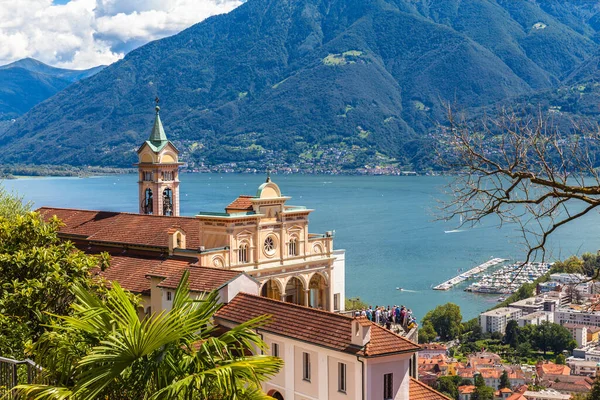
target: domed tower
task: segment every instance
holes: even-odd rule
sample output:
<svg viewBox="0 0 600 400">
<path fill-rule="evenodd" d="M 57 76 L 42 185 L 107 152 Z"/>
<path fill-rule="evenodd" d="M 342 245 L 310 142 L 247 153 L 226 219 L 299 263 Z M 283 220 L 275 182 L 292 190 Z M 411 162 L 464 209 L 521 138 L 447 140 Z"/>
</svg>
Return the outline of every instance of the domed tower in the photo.
<svg viewBox="0 0 600 400">
<path fill-rule="evenodd" d="M 138 158 L 139 162 L 135 164 L 138 168 L 139 179 L 138 183 L 139 189 L 139 214 L 147 214 L 171 216 L 179 216 L 179 186 L 178 167 L 183 164 L 178 161 L 179 152 L 173 144 L 167 138 L 159 114 L 160 109 L 157 97 L 156 114 L 154 124 L 149 139 L 144 142 L 138 150 Z"/>
</svg>

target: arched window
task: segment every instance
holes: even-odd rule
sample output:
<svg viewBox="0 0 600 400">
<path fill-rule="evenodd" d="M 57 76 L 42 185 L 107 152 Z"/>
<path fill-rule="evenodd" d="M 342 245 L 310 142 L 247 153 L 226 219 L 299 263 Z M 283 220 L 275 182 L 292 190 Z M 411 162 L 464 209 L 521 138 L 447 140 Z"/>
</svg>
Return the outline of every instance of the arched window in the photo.
<svg viewBox="0 0 600 400">
<path fill-rule="evenodd" d="M 296 256 L 298 255 L 297 248 L 297 242 L 298 242 L 297 238 L 291 238 L 288 245 L 288 254 L 291 256 Z"/>
<path fill-rule="evenodd" d="M 172 216 L 173 214 L 173 196 L 172 191 L 169 187 L 163 191 L 163 215 L 168 216 Z"/>
<path fill-rule="evenodd" d="M 177 233 L 176 238 L 176 246 L 177 248 L 181 248 L 182 246 L 182 237 L 181 233 Z"/>
<path fill-rule="evenodd" d="M 143 203 L 143 208 L 144 214 L 153 214 L 153 194 L 151 189 L 148 187 L 145 191 L 145 195 Z"/>
<path fill-rule="evenodd" d="M 239 263 L 247 263 L 248 261 L 248 245 L 245 243 L 244 243 L 240 245 L 238 251 L 238 259 Z"/>
</svg>

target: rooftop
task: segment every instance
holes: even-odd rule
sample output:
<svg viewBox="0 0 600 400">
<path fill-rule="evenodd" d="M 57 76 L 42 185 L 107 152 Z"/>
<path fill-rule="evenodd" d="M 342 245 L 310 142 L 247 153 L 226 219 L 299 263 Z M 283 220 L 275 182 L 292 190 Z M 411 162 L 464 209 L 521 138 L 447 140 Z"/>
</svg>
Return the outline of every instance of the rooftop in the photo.
<svg viewBox="0 0 600 400">
<path fill-rule="evenodd" d="M 251 199 L 255 198 L 253 197 L 255 196 L 246 195 L 241 195 L 226 207 L 226 210 L 234 210 L 253 211 L 253 205 Z"/>
<path fill-rule="evenodd" d="M 363 348 L 353 345 L 351 339 L 353 318 L 338 314 L 244 293 L 240 293 L 218 311 L 215 317 L 220 320 L 238 323 L 242 323 L 259 316 L 266 314 L 271 316 L 270 321 L 261 328 L 261 330 L 298 340 L 353 354 L 369 357 L 402 352 L 414 352 L 420 349 L 419 345 L 371 322 L 371 341 Z"/>
<path fill-rule="evenodd" d="M 495 309 L 482 313 L 481 312 L 481 316 L 502 316 L 511 314 L 515 312 L 521 312 L 521 310 L 517 308 L 507 307 L 503 307 Z"/>
<path fill-rule="evenodd" d="M 185 270 L 189 271 L 189 276 L 188 280 L 190 290 L 197 292 L 208 292 L 219 289 L 244 273 L 240 272 L 218 268 L 202 267 L 193 265 L 186 268 L 183 268 L 168 277 L 157 286 L 162 288 L 173 289 L 177 288 Z"/>
<path fill-rule="evenodd" d="M 452 400 L 452 399 L 435 390 L 429 386 L 411 377 L 410 380 L 409 392 L 409 396 L 410 400 Z"/>
<path fill-rule="evenodd" d="M 97 275 L 102 277 L 109 281 L 116 281 L 125 289 L 138 294 L 150 294 L 151 282 L 147 277 L 150 271 L 160 271 L 159 273 L 165 277 L 172 273 L 182 270 L 189 266 L 194 260 L 177 257 L 163 257 L 155 253 L 151 254 L 130 250 L 103 248 L 90 247 L 83 250 L 89 254 L 97 254 L 103 251 L 108 252 L 111 257 L 109 267 L 104 271 L 96 271 Z"/>
<path fill-rule="evenodd" d="M 193 249 L 199 247 L 200 222 L 194 217 L 184 217 L 144 215 L 120 212 L 100 211 L 60 208 L 43 207 L 37 210 L 46 220 L 55 215 L 65 224 L 60 229 L 60 233 L 64 235 L 76 236 L 82 239 L 98 242 L 127 244 L 144 246 L 168 248 L 169 228 L 179 228 L 186 233 L 186 247 Z"/>
</svg>

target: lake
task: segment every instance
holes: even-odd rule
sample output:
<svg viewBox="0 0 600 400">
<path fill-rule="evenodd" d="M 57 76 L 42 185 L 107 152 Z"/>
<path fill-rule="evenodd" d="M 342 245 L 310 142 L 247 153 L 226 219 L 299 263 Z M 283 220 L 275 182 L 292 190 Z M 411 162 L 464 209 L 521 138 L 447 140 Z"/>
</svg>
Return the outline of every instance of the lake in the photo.
<svg viewBox="0 0 600 400">
<path fill-rule="evenodd" d="M 505 226 L 500 229 L 492 219 L 477 227 L 454 233 L 444 233 L 455 228 L 456 224 L 445 222 L 434 222 L 437 200 L 444 197 L 443 191 L 450 178 L 444 177 L 348 176 L 310 175 L 273 175 L 273 181 L 279 185 L 284 195 L 292 197 L 289 204 L 306 206 L 315 210 L 310 217 L 310 231 L 317 233 L 335 229 L 334 246 L 346 250 L 346 297 L 358 296 L 373 305 L 403 304 L 411 308 L 418 319 L 437 305 L 452 301 L 460 306 L 465 320 L 496 304 L 498 296 L 480 295 L 464 292 L 461 286 L 447 292 L 433 291 L 431 287 L 456 275 L 459 268 L 469 268 L 487 261 L 492 256 L 516 260 L 524 258 L 525 252 L 517 227 Z M 17 192 L 38 207 L 44 206 L 138 212 L 137 174 L 86 178 L 30 178 L 4 181 L 4 186 Z M 253 194 L 266 177 L 262 175 L 226 174 L 180 174 L 181 215 L 193 216 L 200 211 L 221 211 L 240 194 Z M 600 247 L 600 216 L 596 213 L 560 228 L 550 240 L 551 258 L 558 259 L 585 252 L 596 252 Z M 395 287 L 402 287 L 407 291 L 399 292 Z"/>
</svg>

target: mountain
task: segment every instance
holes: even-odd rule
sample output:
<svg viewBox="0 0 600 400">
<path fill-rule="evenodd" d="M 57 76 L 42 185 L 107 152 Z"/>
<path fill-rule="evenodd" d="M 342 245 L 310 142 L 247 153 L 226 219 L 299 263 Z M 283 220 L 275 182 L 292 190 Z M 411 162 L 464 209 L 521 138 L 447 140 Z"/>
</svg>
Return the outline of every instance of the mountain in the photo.
<svg viewBox="0 0 600 400">
<path fill-rule="evenodd" d="M 54 95 L 74 82 L 91 76 L 105 67 L 101 66 L 86 70 L 72 70 L 55 68 L 33 59 L 27 58 L 0 67 L 0 120 L 15 118 L 27 112 L 34 106 Z"/>
<path fill-rule="evenodd" d="M 350 167 L 364 165 L 364 155 L 395 157 L 401 163 L 424 163 L 430 157 L 428 130 L 445 114 L 441 101 L 451 101 L 464 108 L 476 108 L 556 88 L 599 51 L 600 8 L 596 3 L 571 0 L 437 0 L 250 0 L 228 14 L 212 17 L 174 36 L 149 43 L 86 80 L 74 84 L 33 108 L 0 137 L 0 162 L 127 166 L 135 161 L 135 149 L 148 134 L 152 119 L 152 101 L 157 95 L 161 100 L 161 115 L 169 136 L 178 143 L 187 161 L 214 163 L 260 160 L 270 154 L 284 161 L 312 160 L 333 149 L 343 165 Z"/>
</svg>

